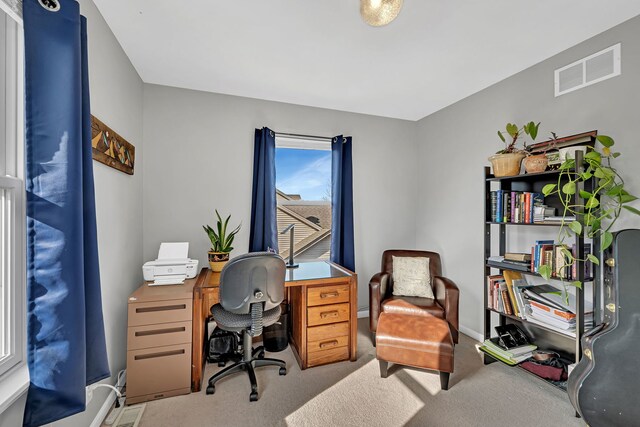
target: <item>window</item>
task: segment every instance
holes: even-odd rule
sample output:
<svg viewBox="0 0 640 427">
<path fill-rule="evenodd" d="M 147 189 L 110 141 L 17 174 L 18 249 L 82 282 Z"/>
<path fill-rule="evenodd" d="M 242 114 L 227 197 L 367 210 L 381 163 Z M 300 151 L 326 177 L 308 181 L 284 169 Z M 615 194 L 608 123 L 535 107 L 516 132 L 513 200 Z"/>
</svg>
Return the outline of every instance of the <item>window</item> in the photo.
<svg viewBox="0 0 640 427">
<path fill-rule="evenodd" d="M 24 361 L 25 349 L 25 262 L 25 194 L 23 176 L 23 100 L 24 96 L 22 79 L 23 71 L 23 47 L 21 26 L 3 11 L 0 11 L 0 109 L 0 216 L 0 376 Z"/>
<path fill-rule="evenodd" d="M 306 262 L 329 259 L 331 242 L 331 141 L 321 141 L 278 137 L 276 139 L 276 177 L 278 241 L 280 255 L 284 258 L 288 257 L 291 249 L 289 233 L 279 234 L 294 223 L 294 255 L 296 262 Z"/>
</svg>

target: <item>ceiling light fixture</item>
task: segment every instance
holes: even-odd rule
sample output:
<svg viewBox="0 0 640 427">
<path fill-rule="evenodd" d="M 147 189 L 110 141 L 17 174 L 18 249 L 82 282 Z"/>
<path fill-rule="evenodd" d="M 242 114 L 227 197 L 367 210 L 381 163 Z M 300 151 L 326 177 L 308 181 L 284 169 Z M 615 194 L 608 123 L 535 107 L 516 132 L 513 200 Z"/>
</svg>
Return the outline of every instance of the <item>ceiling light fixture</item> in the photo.
<svg viewBox="0 0 640 427">
<path fill-rule="evenodd" d="M 388 24 L 394 20 L 398 16 L 403 4 L 403 0 L 360 0 L 360 12 L 363 20 L 368 24 L 372 26 L 383 26 Z"/>
</svg>

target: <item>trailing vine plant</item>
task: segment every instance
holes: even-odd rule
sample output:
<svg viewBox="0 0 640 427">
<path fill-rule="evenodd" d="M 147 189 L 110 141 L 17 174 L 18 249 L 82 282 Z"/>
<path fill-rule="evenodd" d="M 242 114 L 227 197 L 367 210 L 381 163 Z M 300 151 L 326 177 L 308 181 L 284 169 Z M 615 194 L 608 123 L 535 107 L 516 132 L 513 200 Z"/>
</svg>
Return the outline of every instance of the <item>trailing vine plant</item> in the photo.
<svg viewBox="0 0 640 427">
<path fill-rule="evenodd" d="M 611 137 L 604 135 L 598 135 L 597 140 L 603 148 L 599 151 L 595 148 L 585 154 L 584 159 L 586 168 L 580 173 L 576 173 L 576 164 L 575 159 L 566 158 L 561 165 L 557 183 L 546 185 L 543 189 L 544 197 L 557 194 L 563 206 L 563 218 L 570 216 L 575 216 L 575 220 L 568 222 L 563 221 L 559 233 L 558 239 L 560 244 L 567 238 L 579 235 L 592 239 L 599 236 L 601 242 L 600 249 L 605 250 L 612 244 L 613 240 L 612 228 L 624 210 L 640 216 L 640 210 L 627 204 L 638 199 L 626 190 L 624 180 L 615 167 L 612 166 L 612 160 L 620 157 L 621 153 L 613 151 L 614 141 Z M 589 261 L 599 266 L 599 259 L 593 254 L 588 254 L 585 259 L 578 259 L 568 248 L 564 247 L 560 249 L 566 258 L 566 267 L 571 267 L 578 261 Z M 539 274 L 549 281 L 552 275 L 552 267 L 544 265 L 539 268 Z M 584 190 L 578 190 L 582 184 L 596 177 L 595 188 L 592 192 Z M 573 199 L 577 191 L 584 204 L 573 204 Z M 581 288 L 583 284 L 579 281 L 574 281 L 569 284 Z"/>
</svg>

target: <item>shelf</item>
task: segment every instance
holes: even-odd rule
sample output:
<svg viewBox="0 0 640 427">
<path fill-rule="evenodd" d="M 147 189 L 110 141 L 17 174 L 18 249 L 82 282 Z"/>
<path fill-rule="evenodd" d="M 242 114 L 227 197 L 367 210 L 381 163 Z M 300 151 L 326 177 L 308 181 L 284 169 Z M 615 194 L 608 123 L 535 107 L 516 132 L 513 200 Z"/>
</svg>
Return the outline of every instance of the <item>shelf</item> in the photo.
<svg viewBox="0 0 640 427">
<path fill-rule="evenodd" d="M 559 223 L 520 223 L 502 222 L 498 222 L 486 221 L 486 224 L 495 225 L 500 225 L 521 226 L 533 226 L 554 227 L 559 227 L 563 224 Z"/>
<path fill-rule="evenodd" d="M 529 271 L 525 271 L 519 270 L 515 268 L 507 268 L 503 266 L 499 266 L 491 264 L 487 262 L 485 265 L 487 267 L 493 268 L 501 270 L 507 270 L 520 273 L 526 275 L 537 277 L 544 277 L 537 273 Z M 568 285 L 572 282 L 570 281 L 552 277 L 547 280 L 550 280 L 560 282 L 564 282 Z M 590 278 L 585 278 L 584 283 L 588 283 L 594 280 L 591 276 Z"/>
<path fill-rule="evenodd" d="M 553 170 L 537 173 L 530 173 L 532 174 L 527 173 L 514 176 L 504 177 L 497 177 L 490 175 L 485 179 L 488 181 L 507 181 L 530 180 L 548 177 L 552 177 L 556 176 L 560 174 L 560 170 Z"/>
<path fill-rule="evenodd" d="M 550 327 L 545 326 L 538 323 L 531 322 L 514 315 L 509 315 L 505 313 L 500 312 L 494 309 L 486 308 L 487 310 L 500 315 L 519 322 L 536 327 L 555 334 L 567 338 L 571 340 L 575 340 L 575 333 L 570 331 L 565 332 L 561 332 L 557 330 Z"/>
<path fill-rule="evenodd" d="M 505 366 L 512 368 L 519 369 L 536 378 L 541 381 L 561 390 L 566 392 L 566 389 L 552 381 L 541 377 L 525 369 L 518 364 L 514 365 L 510 365 L 499 359 L 495 357 L 491 354 L 485 351 L 478 347 L 479 352 L 480 350 L 484 356 L 488 357 L 493 360 L 500 363 Z"/>
</svg>

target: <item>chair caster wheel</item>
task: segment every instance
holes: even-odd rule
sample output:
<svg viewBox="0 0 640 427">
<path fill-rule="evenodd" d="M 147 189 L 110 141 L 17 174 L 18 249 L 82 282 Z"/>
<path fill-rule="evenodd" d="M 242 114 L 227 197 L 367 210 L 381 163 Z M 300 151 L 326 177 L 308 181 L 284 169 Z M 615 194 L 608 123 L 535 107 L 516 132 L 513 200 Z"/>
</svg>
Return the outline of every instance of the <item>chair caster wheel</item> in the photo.
<svg viewBox="0 0 640 427">
<path fill-rule="evenodd" d="M 287 369 L 282 367 L 279 370 L 279 375 L 282 376 L 286 375 L 287 373 Z"/>
<path fill-rule="evenodd" d="M 208 386 L 206 389 L 206 394 L 209 395 L 214 394 L 215 392 L 215 386 Z"/>
<path fill-rule="evenodd" d="M 220 367 L 224 367 L 226 364 L 226 362 L 221 361 L 219 362 L 218 362 L 217 366 Z"/>
<path fill-rule="evenodd" d="M 265 355 L 265 352 L 264 351 L 260 351 L 257 356 L 258 359 L 264 359 Z"/>
<path fill-rule="evenodd" d="M 252 392 L 250 395 L 250 402 L 254 402 L 258 401 L 258 393 L 256 392 Z"/>
</svg>

